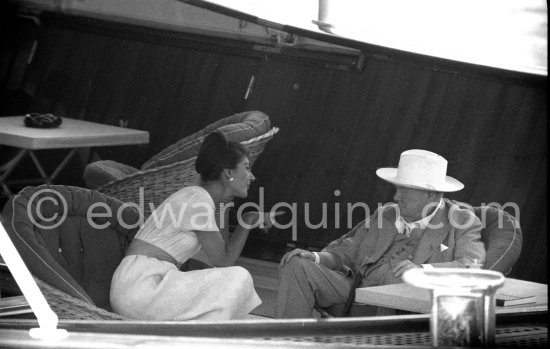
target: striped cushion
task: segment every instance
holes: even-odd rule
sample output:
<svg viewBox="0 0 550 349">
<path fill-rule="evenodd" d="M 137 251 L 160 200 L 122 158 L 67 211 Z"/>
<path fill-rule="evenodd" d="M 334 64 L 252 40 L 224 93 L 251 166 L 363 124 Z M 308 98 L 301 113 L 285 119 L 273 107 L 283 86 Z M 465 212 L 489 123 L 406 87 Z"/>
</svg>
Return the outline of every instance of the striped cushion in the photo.
<svg viewBox="0 0 550 349">
<path fill-rule="evenodd" d="M 131 166 L 120 163 L 110 160 L 101 160 L 88 164 L 84 171 L 83 177 L 86 188 L 95 189 L 113 181 L 121 179 L 138 171 L 139 170 Z"/>
</svg>

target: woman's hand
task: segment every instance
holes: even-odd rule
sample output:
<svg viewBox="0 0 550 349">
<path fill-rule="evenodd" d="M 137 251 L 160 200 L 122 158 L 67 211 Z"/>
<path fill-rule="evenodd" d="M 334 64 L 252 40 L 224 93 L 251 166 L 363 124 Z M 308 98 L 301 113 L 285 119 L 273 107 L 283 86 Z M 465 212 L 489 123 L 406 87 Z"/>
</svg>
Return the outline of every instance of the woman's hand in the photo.
<svg viewBox="0 0 550 349">
<path fill-rule="evenodd" d="M 299 249 L 295 249 L 285 254 L 282 258 L 280 262 L 279 267 L 281 267 L 291 259 L 291 258 L 296 257 L 304 258 L 309 259 L 312 261 L 315 261 L 315 254 L 312 252 L 305 250 Z"/>
<path fill-rule="evenodd" d="M 242 218 L 245 224 L 252 228 L 257 227 L 266 233 L 272 227 L 275 221 L 275 217 L 285 213 L 280 211 L 276 212 L 267 212 L 249 211 L 244 214 Z"/>
</svg>

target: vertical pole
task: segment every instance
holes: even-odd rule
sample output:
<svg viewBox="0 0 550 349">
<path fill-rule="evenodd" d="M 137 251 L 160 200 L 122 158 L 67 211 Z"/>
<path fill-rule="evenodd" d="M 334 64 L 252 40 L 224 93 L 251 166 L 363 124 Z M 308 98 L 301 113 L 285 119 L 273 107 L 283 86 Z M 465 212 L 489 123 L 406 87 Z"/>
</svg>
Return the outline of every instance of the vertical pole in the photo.
<svg viewBox="0 0 550 349">
<path fill-rule="evenodd" d="M 58 319 L 57 315 L 51 310 L 44 296 L 41 292 L 6 231 L 3 225 L 0 222 L 0 253 L 7 265 L 10 271 L 34 313 L 38 321 L 40 328 L 31 329 L 30 335 L 35 338 L 46 339 L 61 339 L 67 337 L 67 331 L 62 329 L 57 329 Z"/>
</svg>

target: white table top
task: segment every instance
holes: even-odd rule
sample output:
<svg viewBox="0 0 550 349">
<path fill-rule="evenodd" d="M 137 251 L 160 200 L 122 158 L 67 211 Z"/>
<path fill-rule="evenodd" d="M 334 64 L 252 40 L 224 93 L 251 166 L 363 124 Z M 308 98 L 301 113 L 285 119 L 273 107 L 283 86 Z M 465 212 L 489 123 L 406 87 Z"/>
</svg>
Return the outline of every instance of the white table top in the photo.
<svg viewBox="0 0 550 349">
<path fill-rule="evenodd" d="M 431 299 L 431 290 L 419 288 L 405 283 L 380 286 L 357 288 L 356 293 L 355 302 L 414 312 L 423 313 L 430 313 L 432 304 Z M 536 296 L 536 303 L 521 305 L 503 307 L 497 306 L 495 310 L 496 314 L 505 313 L 541 311 L 548 311 L 548 285 L 510 278 L 506 278 L 504 285 L 497 290 L 497 294 L 501 293 L 516 294 L 531 294 Z"/>
<path fill-rule="evenodd" d="M 24 126 L 24 116 L 9 116 L 7 117 L 0 117 L 0 144 L 33 150 L 44 149 L 70 148 L 146 144 L 149 142 L 149 133 L 145 131 L 125 128 L 68 118 L 64 117 L 62 125 L 56 128 L 49 129 L 31 128 Z"/>
</svg>

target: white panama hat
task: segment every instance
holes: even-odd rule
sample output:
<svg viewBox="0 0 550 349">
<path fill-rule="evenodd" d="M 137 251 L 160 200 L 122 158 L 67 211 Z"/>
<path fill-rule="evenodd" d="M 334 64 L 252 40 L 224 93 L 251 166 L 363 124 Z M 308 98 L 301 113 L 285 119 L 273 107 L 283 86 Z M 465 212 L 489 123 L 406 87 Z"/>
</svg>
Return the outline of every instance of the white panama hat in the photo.
<svg viewBox="0 0 550 349">
<path fill-rule="evenodd" d="M 451 177 L 446 175 L 448 161 L 441 156 L 435 153 L 424 150 L 415 149 L 405 151 L 401 153 L 398 168 L 380 168 L 375 173 L 382 179 L 396 185 L 406 187 L 418 189 L 442 192 L 452 192 L 461 190 L 464 186 L 461 182 Z"/>
</svg>

